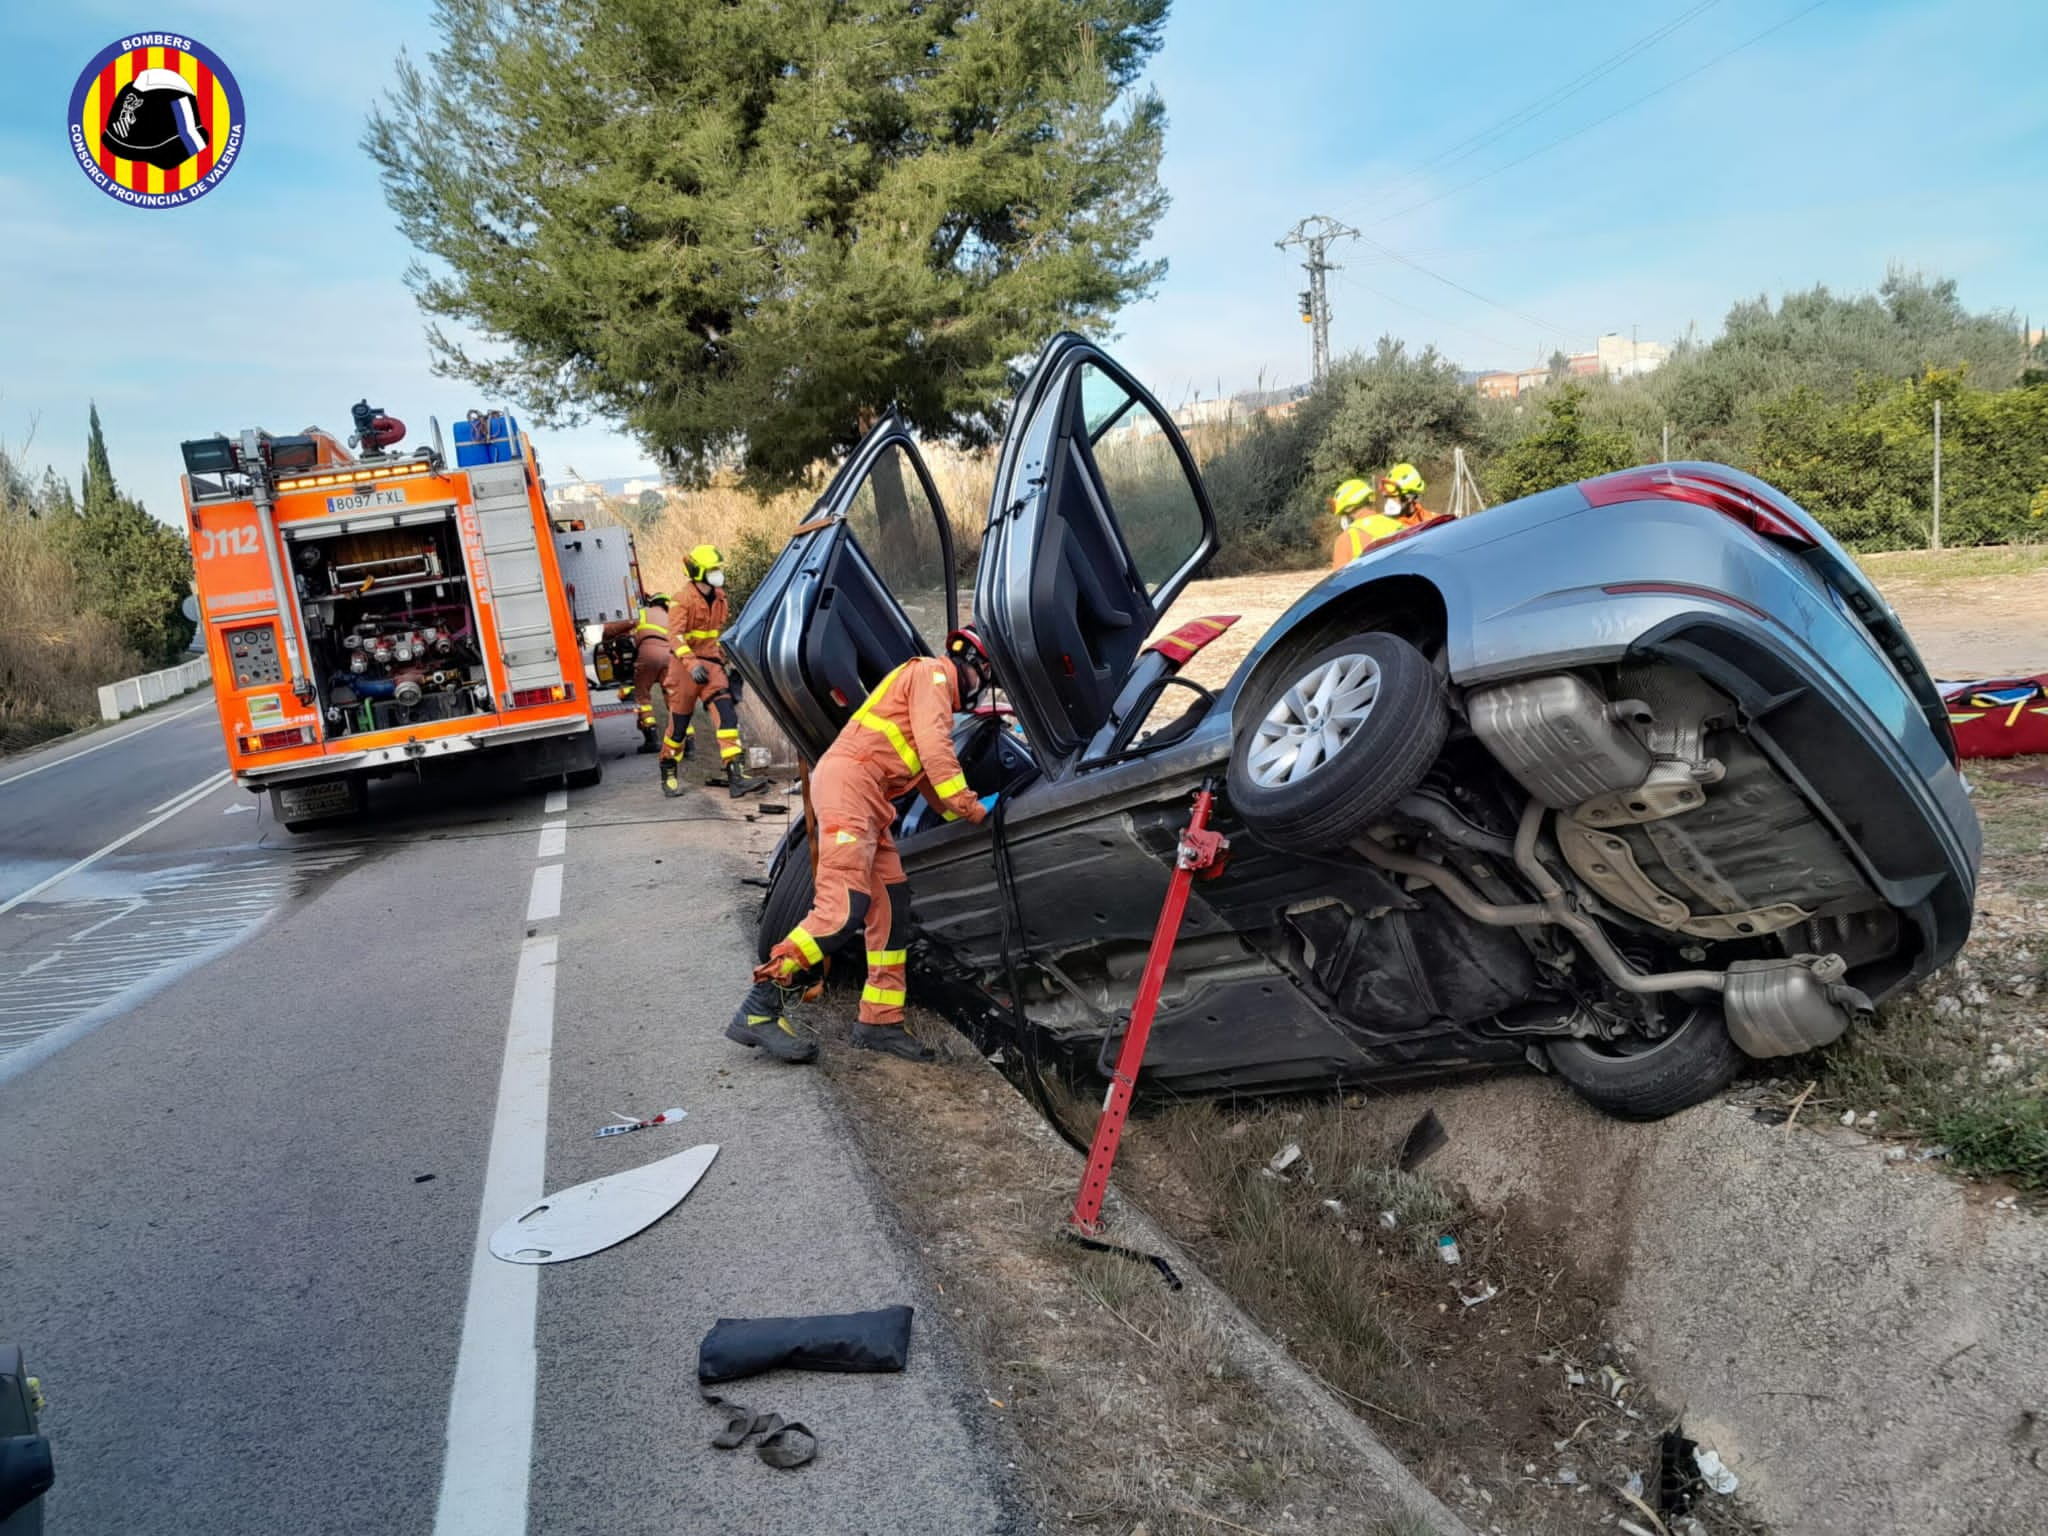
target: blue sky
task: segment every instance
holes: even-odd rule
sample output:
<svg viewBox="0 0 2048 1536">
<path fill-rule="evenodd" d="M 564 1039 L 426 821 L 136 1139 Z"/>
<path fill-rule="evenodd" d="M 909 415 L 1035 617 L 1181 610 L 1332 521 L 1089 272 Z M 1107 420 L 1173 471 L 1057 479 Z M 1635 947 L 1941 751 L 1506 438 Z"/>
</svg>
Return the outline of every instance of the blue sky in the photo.
<svg viewBox="0 0 2048 1536">
<path fill-rule="evenodd" d="M 1358 242 L 1339 247 L 1332 293 L 1336 350 L 1367 346 L 1383 331 L 1438 347 L 1467 366 L 1516 366 L 1615 330 L 1668 341 L 1694 322 L 1711 335 L 1733 298 L 1815 283 L 1868 289 L 1895 263 L 1955 276 L 1972 306 L 2017 308 L 2048 324 L 2048 97 L 2038 86 L 2048 47 L 2048 7 L 2031 0 L 1829 0 L 1801 16 L 1812 0 L 1471 0 L 1452 6 L 1178 0 L 1152 78 L 1170 113 L 1164 179 L 1174 199 L 1152 246 L 1171 266 L 1156 296 L 1126 311 L 1118 353 L 1167 400 L 1306 377 L 1308 331 L 1295 316 L 1299 256 L 1273 244 L 1305 213 L 1339 215 L 1412 267 Z M 67 7 L 12 5 L 0 71 L 0 197 L 9 213 L 0 262 L 0 442 L 76 476 L 88 398 L 100 402 L 117 476 L 160 515 L 175 516 L 179 439 L 249 425 L 346 427 L 346 407 L 362 394 L 419 428 L 478 404 L 467 386 L 431 377 L 420 318 L 401 280 L 409 255 L 356 141 L 400 47 L 429 48 L 425 0 L 357 0 L 347 7 L 202 0 L 161 8 L 76 0 Z M 241 83 L 250 122 L 241 162 L 217 191 L 183 210 L 135 211 L 107 199 L 71 164 L 62 123 L 72 79 L 97 49 L 137 29 L 188 32 L 222 55 Z M 607 476 L 642 470 L 647 458 L 630 439 L 597 424 L 536 434 L 552 472 Z M 1445 153 L 1681 16 L 1683 25 L 1566 101 L 1457 159 Z M 1791 17 L 1797 19 L 1687 80 L 1685 74 Z"/>
</svg>

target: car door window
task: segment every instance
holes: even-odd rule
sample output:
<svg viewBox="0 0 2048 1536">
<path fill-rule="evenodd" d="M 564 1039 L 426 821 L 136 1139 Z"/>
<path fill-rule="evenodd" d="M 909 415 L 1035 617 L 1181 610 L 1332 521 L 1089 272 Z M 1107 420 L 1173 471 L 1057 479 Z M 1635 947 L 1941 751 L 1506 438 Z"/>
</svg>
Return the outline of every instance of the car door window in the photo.
<svg viewBox="0 0 2048 1536">
<path fill-rule="evenodd" d="M 958 621 L 943 521 L 945 516 L 908 447 L 900 441 L 886 442 L 854 493 L 846 513 L 846 522 L 890 593 L 920 633 L 936 648 Z"/>
<path fill-rule="evenodd" d="M 1204 514 L 1162 419 L 1111 375 L 1088 363 L 1080 368 L 1081 405 L 1091 452 L 1112 513 L 1150 596 L 1155 596 L 1202 548 L 1205 535 Z"/>
</svg>

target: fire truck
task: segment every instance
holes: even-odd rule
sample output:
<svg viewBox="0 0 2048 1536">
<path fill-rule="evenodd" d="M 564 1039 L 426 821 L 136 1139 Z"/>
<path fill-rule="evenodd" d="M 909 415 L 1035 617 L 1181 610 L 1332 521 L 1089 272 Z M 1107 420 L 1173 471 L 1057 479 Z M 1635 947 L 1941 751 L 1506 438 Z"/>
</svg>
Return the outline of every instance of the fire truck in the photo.
<svg viewBox="0 0 2048 1536">
<path fill-rule="evenodd" d="M 563 577 L 539 466 L 530 443 L 507 412 L 478 410 L 454 425 L 455 461 L 449 464 L 435 423 L 434 445 L 400 453 L 404 424 L 362 401 L 346 444 L 318 428 L 285 437 L 254 430 L 185 441 L 183 492 L 204 639 L 230 768 L 244 788 L 269 794 L 276 819 L 292 830 L 365 809 L 367 780 L 483 752 L 519 780 L 594 784 L 601 774 L 574 602 Z"/>
</svg>

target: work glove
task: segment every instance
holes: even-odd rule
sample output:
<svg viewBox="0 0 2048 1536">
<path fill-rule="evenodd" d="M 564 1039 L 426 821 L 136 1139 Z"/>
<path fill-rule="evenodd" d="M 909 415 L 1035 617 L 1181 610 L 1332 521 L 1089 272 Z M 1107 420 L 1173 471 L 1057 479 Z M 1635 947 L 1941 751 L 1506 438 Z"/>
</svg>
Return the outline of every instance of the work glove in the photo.
<svg viewBox="0 0 2048 1536">
<path fill-rule="evenodd" d="M 708 683 L 710 679 L 708 670 L 700 663 L 691 667 L 689 674 L 692 681 L 700 686 Z"/>
<path fill-rule="evenodd" d="M 980 804 L 984 812 L 992 811 L 1000 798 L 1000 793 L 991 793 L 980 798 Z"/>
</svg>

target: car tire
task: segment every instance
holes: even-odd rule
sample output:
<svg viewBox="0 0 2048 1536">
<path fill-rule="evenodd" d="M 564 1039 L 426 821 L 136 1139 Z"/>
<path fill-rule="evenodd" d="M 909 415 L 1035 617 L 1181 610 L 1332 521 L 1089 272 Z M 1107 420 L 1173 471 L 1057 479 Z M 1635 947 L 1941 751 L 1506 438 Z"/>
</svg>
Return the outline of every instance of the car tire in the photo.
<svg viewBox="0 0 2048 1536">
<path fill-rule="evenodd" d="M 1449 713 L 1441 680 L 1424 654 L 1397 636 L 1374 632 L 1352 636 L 1312 655 L 1258 693 L 1233 746 L 1227 780 L 1230 803 L 1250 831 L 1262 841 L 1286 850 L 1320 852 L 1343 846 L 1417 786 L 1435 760 L 1448 733 Z M 1289 782 L 1268 755 L 1276 742 L 1267 729 L 1314 730 L 1296 720 L 1287 696 L 1302 682 L 1330 676 L 1330 669 L 1350 666 L 1335 679 L 1371 677 L 1377 688 L 1333 753 Z"/>
<path fill-rule="evenodd" d="M 587 768 L 573 771 L 565 775 L 565 786 L 570 789 L 578 790 L 596 787 L 603 781 L 603 766 L 601 762 Z"/>
<path fill-rule="evenodd" d="M 1696 1007 L 1682 1025 L 1659 1040 L 1636 1039 L 1633 1050 L 1626 1043 L 1578 1039 L 1546 1041 L 1546 1053 L 1556 1073 L 1595 1107 L 1623 1119 L 1654 1121 L 1704 1101 L 1728 1085 L 1740 1071 L 1746 1058 L 1730 1037 L 1720 1007 L 1709 1004 Z"/>
<path fill-rule="evenodd" d="M 757 933 L 756 951 L 757 963 L 765 963 L 773 946 L 787 935 L 809 911 L 813 901 L 814 886 L 807 844 L 800 827 L 792 829 L 795 839 L 776 871 L 763 906 Z"/>
<path fill-rule="evenodd" d="M 766 963 L 771 949 L 810 911 L 814 896 L 814 884 L 809 861 L 809 848 L 801 820 L 791 832 L 792 843 L 776 872 L 763 905 L 756 940 L 757 963 Z M 854 941 L 829 958 L 829 977 L 835 982 L 859 983 L 866 975 L 865 947 Z"/>
</svg>

